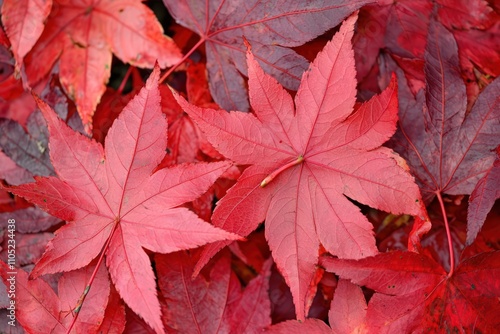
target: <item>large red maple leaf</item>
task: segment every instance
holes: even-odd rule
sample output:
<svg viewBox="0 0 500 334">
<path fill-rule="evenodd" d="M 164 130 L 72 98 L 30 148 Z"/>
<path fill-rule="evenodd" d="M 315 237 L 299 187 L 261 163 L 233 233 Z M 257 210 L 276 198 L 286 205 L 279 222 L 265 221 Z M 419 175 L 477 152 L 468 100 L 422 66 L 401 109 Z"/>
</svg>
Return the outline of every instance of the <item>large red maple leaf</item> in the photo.
<svg viewBox="0 0 500 334">
<path fill-rule="evenodd" d="M 178 101 L 206 134 L 208 139 L 222 154 L 240 164 L 249 165 L 235 185 L 218 204 L 212 217 L 214 224 L 241 235 L 247 235 L 265 220 L 266 236 L 276 263 L 291 288 L 298 318 L 303 319 L 306 312 L 305 298 L 315 270 L 320 243 L 330 252 L 344 258 L 360 258 L 378 253 L 371 225 L 349 198 L 382 210 L 398 213 L 418 214 L 420 210 L 418 186 L 403 166 L 404 162 L 395 152 L 380 146 L 394 134 L 397 118 L 397 87 L 394 79 L 383 93 L 361 106 L 353 113 L 356 90 L 354 60 L 351 42 L 356 15 L 346 21 L 305 73 L 295 99 L 295 108 L 291 97 L 277 81 L 262 71 L 249 50 L 248 63 L 250 102 L 256 114 L 197 108 L 178 96 Z M 205 249 L 198 268 L 227 243 L 218 243 Z"/>
<path fill-rule="evenodd" d="M 92 127 L 92 116 L 105 88 L 110 76 L 112 53 L 125 62 L 141 67 L 153 67 L 157 59 L 161 67 L 170 66 L 179 61 L 181 56 L 180 52 L 172 40 L 163 34 L 162 28 L 151 10 L 146 7 L 141 1 L 133 0 L 114 1 L 110 0 L 54 0 L 53 7 L 42 34 L 30 53 L 25 57 L 26 71 L 29 82 L 32 85 L 47 75 L 58 59 L 59 61 L 60 80 L 65 91 L 75 102 L 81 118 L 89 134 Z"/>
<path fill-rule="evenodd" d="M 500 121 L 500 80 L 496 79 L 487 86 L 477 99 L 470 112 L 466 115 L 467 100 L 465 85 L 460 74 L 459 62 L 457 45 L 453 36 L 442 24 L 433 20 L 430 24 L 425 56 L 425 71 L 426 89 L 422 90 L 414 97 L 406 84 L 406 80 L 400 75 L 399 95 L 400 95 L 399 129 L 391 141 L 392 147 L 406 159 L 420 187 L 424 200 L 429 201 L 436 195 L 447 194 L 454 195 L 471 194 L 478 181 L 491 168 L 496 156 L 495 149 L 500 143 Z M 485 220 L 480 221 L 476 220 L 469 223 L 469 230 L 475 230 L 474 234 L 468 236 L 469 243 L 473 240 Z"/>
<path fill-rule="evenodd" d="M 244 37 L 252 44 L 255 56 L 266 71 L 272 75 L 287 88 L 296 90 L 299 85 L 301 75 L 308 65 L 307 60 L 290 49 L 311 40 L 337 25 L 346 17 L 354 11 L 370 1 L 366 0 L 347 1 L 343 0 L 330 1 L 316 0 L 306 2 L 281 0 L 272 2 L 256 0 L 223 1 L 219 0 L 197 0 L 193 1 L 163 0 L 170 13 L 178 23 L 197 33 L 201 38 L 198 44 L 206 43 L 207 66 L 210 83 L 210 89 L 216 103 L 225 109 L 247 111 L 248 107 L 247 93 L 244 81 L 240 73 L 246 74 Z"/>
<path fill-rule="evenodd" d="M 213 227 L 188 210 L 177 206 L 195 199 L 206 191 L 213 183 L 231 165 L 226 162 L 179 165 L 169 169 L 163 169 L 153 172 L 165 154 L 167 123 L 161 111 L 158 84 L 159 68 L 156 68 L 143 89 L 124 109 L 111 127 L 105 140 L 105 147 L 72 130 L 58 118 L 48 106 L 38 99 L 39 105 L 47 121 L 50 135 L 50 156 L 58 177 L 37 178 L 35 183 L 13 187 L 8 190 L 31 201 L 53 215 L 70 222 L 56 232 L 56 236 L 49 244 L 43 256 L 30 275 L 35 277 L 45 274 L 76 269 L 85 266 L 104 250 L 106 254 L 106 262 L 112 279 L 120 295 L 130 308 L 140 315 L 159 333 L 164 332 L 160 317 L 160 306 L 156 296 L 155 278 L 148 256 L 143 248 L 157 252 L 166 253 L 199 246 L 209 242 L 226 239 L 234 239 L 234 235 Z"/>
<path fill-rule="evenodd" d="M 369 301 L 367 312 L 367 324 L 369 332 L 378 333 L 472 333 L 476 332 L 489 333 L 496 333 L 500 327 L 500 305 L 498 301 L 500 297 L 500 251 L 483 253 L 465 260 L 455 270 L 450 277 L 440 265 L 427 256 L 411 252 L 395 251 L 356 261 L 327 258 L 323 259 L 322 264 L 328 270 L 355 283 L 365 286 L 376 291 Z"/>
</svg>

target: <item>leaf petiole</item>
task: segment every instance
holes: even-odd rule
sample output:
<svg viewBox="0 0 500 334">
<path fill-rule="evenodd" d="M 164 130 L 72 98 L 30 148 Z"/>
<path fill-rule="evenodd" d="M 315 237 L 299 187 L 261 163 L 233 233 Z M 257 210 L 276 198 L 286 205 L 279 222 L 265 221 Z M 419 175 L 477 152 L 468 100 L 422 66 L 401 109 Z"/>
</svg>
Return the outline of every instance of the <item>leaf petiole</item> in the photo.
<svg viewBox="0 0 500 334">
<path fill-rule="evenodd" d="M 448 278 L 452 276 L 454 271 L 455 264 L 454 253 L 451 234 L 449 225 L 443 200 L 440 192 L 437 192 L 437 197 L 440 204 L 441 209 L 443 217 L 443 221 L 445 225 L 447 236 L 449 249 L 450 257 L 450 270 L 448 274 Z"/>
<path fill-rule="evenodd" d="M 196 49 L 206 41 L 206 37 L 202 37 L 183 57 L 178 63 L 173 66 L 166 72 L 165 72 L 159 80 L 159 84 L 163 83 L 181 64 L 183 64 Z"/>
<path fill-rule="evenodd" d="M 305 160 L 304 159 L 303 155 L 300 155 L 297 159 L 286 164 L 276 170 L 270 174 L 260 183 L 260 187 L 264 188 L 266 186 L 278 175 L 285 170 L 291 167 L 299 164 L 303 162 Z"/>
</svg>

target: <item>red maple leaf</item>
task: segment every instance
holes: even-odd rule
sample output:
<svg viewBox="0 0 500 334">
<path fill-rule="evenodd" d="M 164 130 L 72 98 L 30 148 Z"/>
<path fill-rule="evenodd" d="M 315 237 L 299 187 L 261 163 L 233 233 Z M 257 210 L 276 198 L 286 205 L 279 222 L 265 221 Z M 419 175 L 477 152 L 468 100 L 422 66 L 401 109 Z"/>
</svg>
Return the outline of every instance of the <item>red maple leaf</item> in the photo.
<svg viewBox="0 0 500 334">
<path fill-rule="evenodd" d="M 404 0 L 398 1 L 385 0 L 363 7 L 360 11 L 360 16 L 358 32 L 353 43 L 355 52 L 356 62 L 358 72 L 357 77 L 359 81 L 363 80 L 369 73 L 370 69 L 376 64 L 377 57 L 381 49 L 386 49 L 396 56 L 413 59 L 416 58 L 422 58 L 426 42 L 427 28 L 433 5 L 427 0 Z"/>
<path fill-rule="evenodd" d="M 332 300 L 328 318 L 331 328 L 330 328 L 322 321 L 313 318 L 309 318 L 302 322 L 295 320 L 286 321 L 270 327 L 266 329 L 265 333 L 280 333 L 299 334 L 308 333 L 321 334 L 344 333 L 362 334 L 366 332 L 366 317 L 367 307 L 365 298 L 362 291 L 359 286 L 351 283 L 348 280 L 340 279 L 335 290 L 334 299 Z"/>
<path fill-rule="evenodd" d="M 437 333 L 472 332 L 496 333 L 500 325 L 500 304 L 497 300 L 500 296 L 500 251 L 483 253 L 465 260 L 459 265 L 450 277 L 432 258 L 412 252 L 395 251 L 356 261 L 330 258 L 323 258 L 322 265 L 328 270 L 355 283 L 365 286 L 376 291 L 369 301 L 367 312 L 367 325 L 370 332 L 379 333 L 411 333 L 430 332 Z"/>
<path fill-rule="evenodd" d="M 291 97 L 276 80 L 264 73 L 255 60 L 251 52 L 247 52 L 250 99 L 255 114 L 198 108 L 178 97 L 179 103 L 207 135 L 207 139 L 224 155 L 239 164 L 250 165 L 243 173 L 236 184 L 217 205 L 212 218 L 214 224 L 241 235 L 247 235 L 265 220 L 266 236 L 276 263 L 291 288 L 298 318 L 303 320 L 306 313 L 306 295 L 315 271 L 320 243 L 331 253 L 344 258 L 359 258 L 377 253 L 371 224 L 349 198 L 382 210 L 417 215 L 420 211 L 418 188 L 405 168 L 403 160 L 391 150 L 380 146 L 394 134 L 397 118 L 397 87 L 394 79 L 384 92 L 361 106 L 353 113 L 356 90 L 354 60 L 351 42 L 356 15 L 346 21 L 305 73 L 295 99 L 295 108 Z M 198 269 L 228 242 L 221 242 L 207 247 L 198 265 Z"/>
<path fill-rule="evenodd" d="M 271 308 L 268 292 L 271 260 L 266 261 L 261 274 L 252 280 L 243 291 L 237 277 L 231 269 L 231 258 L 227 252 L 213 266 L 208 277 L 200 275 L 194 279 L 190 278 L 197 258 L 178 251 L 178 253 L 163 255 L 157 255 L 155 259 L 159 280 L 159 286 L 166 303 L 164 310 L 164 321 L 166 325 L 180 333 L 259 333 L 265 327 L 271 324 L 270 312 Z"/>
<path fill-rule="evenodd" d="M 0 274 L 9 294 L 13 293 L 14 316 L 8 320 L 17 320 L 28 333 L 38 334 L 53 333 L 66 333 L 75 315 L 73 308 L 77 303 L 79 298 L 95 268 L 95 264 L 81 269 L 65 273 L 58 280 L 57 296 L 50 285 L 40 278 L 33 280 L 28 280 L 28 274 L 22 269 L 10 267 L 0 261 Z M 110 291 L 109 279 L 105 268 L 101 266 L 97 272 L 93 285 L 88 297 L 92 299 L 92 303 L 85 304 L 79 311 L 79 315 L 74 327 L 77 333 L 98 333 L 99 324 L 103 321 Z"/>
<path fill-rule="evenodd" d="M 52 0 L 5 0 L 2 5 L 1 13 L 2 22 L 6 33 L 12 45 L 12 49 L 16 62 L 16 69 L 18 72 L 23 64 L 23 60 L 26 55 L 32 48 L 42 33 L 44 28 L 44 23 L 50 12 L 52 5 Z"/>
<path fill-rule="evenodd" d="M 495 149 L 500 143 L 500 121 L 500 80 L 497 79 L 487 86 L 477 99 L 469 114 L 466 116 L 467 97 L 464 83 L 460 75 L 457 45 L 452 34 L 438 22 L 433 20 L 430 24 L 425 57 L 425 70 L 426 88 L 413 97 L 405 83 L 404 77 L 400 76 L 399 95 L 400 95 L 399 130 L 391 141 L 393 148 L 406 159 L 421 189 L 424 200 L 429 201 L 436 195 L 440 198 L 442 194 L 458 195 L 471 193 L 479 180 L 491 167 L 496 156 Z"/>
<path fill-rule="evenodd" d="M 475 238 L 482 227 L 488 214 L 491 210 L 496 200 L 500 198 L 500 146 L 497 149 L 497 156 L 491 168 L 486 172 L 484 176 L 477 184 L 470 196 L 467 220 L 467 239 L 466 241 L 468 245 L 472 244 Z"/>
<path fill-rule="evenodd" d="M 500 17 L 499 12 L 493 9 L 494 3 L 481 0 L 438 0 L 438 17 L 441 23 L 453 33 L 459 47 L 459 53 L 461 66 L 463 71 L 469 71 L 468 75 L 472 77 L 473 81 L 477 81 L 473 73 L 476 68 L 485 73 L 495 77 L 500 76 L 500 43 L 498 37 L 500 30 Z M 469 82 L 466 84 L 471 85 L 477 84 L 476 82 Z"/>
<path fill-rule="evenodd" d="M 36 277 L 44 274 L 73 270 L 85 266 L 104 250 L 111 278 L 124 301 L 159 333 L 164 333 L 160 318 L 160 306 L 156 297 L 154 274 L 144 248 L 157 252 L 166 253 L 194 247 L 223 239 L 235 239 L 234 235 L 213 227 L 200 219 L 191 211 L 177 206 L 193 200 L 206 191 L 212 184 L 231 164 L 226 162 L 179 165 L 169 169 L 162 169 L 152 173 L 165 154 L 167 123 L 161 112 L 158 84 L 159 68 L 155 68 L 145 87 L 125 108 L 108 132 L 105 142 L 105 147 L 72 130 L 61 121 L 49 107 L 38 99 L 38 103 L 47 121 L 50 135 L 50 156 L 58 177 L 36 178 L 36 182 L 8 189 L 14 193 L 28 199 L 53 215 L 70 222 L 56 232 L 56 236 L 49 244 L 42 258 L 32 271 L 31 276 Z"/>
<path fill-rule="evenodd" d="M 169 151 L 161 165 L 166 166 L 177 163 L 188 162 L 193 162 L 199 160 L 203 160 L 202 152 L 214 158 L 222 158 L 218 152 L 209 144 L 197 126 L 181 108 L 168 88 L 164 85 L 161 91 L 162 97 L 162 108 L 167 117 L 169 125 Z M 209 108 L 219 108 L 213 101 L 208 90 L 208 84 L 205 73 L 206 69 L 204 64 L 190 62 L 186 71 L 186 84 L 187 100 L 191 103 L 198 106 Z"/>
<path fill-rule="evenodd" d="M 307 60 L 290 49 L 303 44 L 339 24 L 341 20 L 370 0 L 342 1 L 329 1 L 319 0 L 304 2 L 291 2 L 283 0 L 273 2 L 240 0 L 236 1 L 206 0 L 188 1 L 164 0 L 165 5 L 178 23 L 197 33 L 201 38 L 195 47 L 206 42 L 207 66 L 210 83 L 210 90 L 216 103 L 225 109 L 247 111 L 249 106 L 244 81 L 240 73 L 246 74 L 244 37 L 252 44 L 255 56 L 266 71 L 272 75 L 287 88 L 296 90 L 299 85 L 301 75 L 308 65 Z"/>
<path fill-rule="evenodd" d="M 161 67 L 171 66 L 180 60 L 181 53 L 171 39 L 163 34 L 162 28 L 152 11 L 139 1 L 133 0 L 112 1 L 108 0 L 54 0 L 53 7 L 42 34 L 39 39 L 25 59 L 26 71 L 29 83 L 32 85 L 46 76 L 59 59 L 60 81 L 67 94 L 75 101 L 79 113 L 88 133 L 92 131 L 92 116 L 109 80 L 111 67 L 112 53 L 125 62 L 141 67 L 152 67 L 157 59 Z"/>
</svg>

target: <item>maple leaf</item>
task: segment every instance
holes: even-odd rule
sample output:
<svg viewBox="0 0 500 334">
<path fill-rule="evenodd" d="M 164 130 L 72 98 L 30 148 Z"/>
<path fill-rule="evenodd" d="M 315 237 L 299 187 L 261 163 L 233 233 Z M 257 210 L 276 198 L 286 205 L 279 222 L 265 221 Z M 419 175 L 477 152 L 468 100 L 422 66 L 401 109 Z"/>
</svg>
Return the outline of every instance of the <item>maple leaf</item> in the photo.
<svg viewBox="0 0 500 334">
<path fill-rule="evenodd" d="M 247 111 L 249 106 L 244 81 L 240 73 L 246 74 L 245 57 L 245 48 L 242 35 L 252 44 L 255 56 L 266 71 L 278 79 L 281 84 L 290 89 L 296 90 L 299 85 L 301 75 L 308 65 L 307 60 L 289 48 L 301 45 L 339 24 L 344 18 L 363 5 L 372 1 L 367 0 L 345 1 L 346 0 L 329 1 L 317 0 L 305 2 L 291 2 L 283 0 L 271 2 L 252 0 L 225 1 L 217 0 L 193 1 L 163 0 L 166 7 L 179 24 L 197 33 L 201 38 L 197 45 L 206 43 L 207 66 L 210 83 L 210 90 L 216 103 L 225 109 Z"/>
<path fill-rule="evenodd" d="M 17 230 L 15 234 L 16 246 L 16 263 L 22 266 L 30 265 L 33 264 L 40 259 L 48 242 L 53 238 L 53 233 L 46 232 L 44 233 L 29 234 L 17 233 Z M 8 263 L 9 255 L 8 251 L 13 248 L 8 246 L 9 244 L 9 232 L 6 228 L 2 233 L 3 238 L 3 242 L 1 243 L 2 249 L 0 253 L 0 259 Z M 12 255 L 10 255 L 11 259 Z"/>
<path fill-rule="evenodd" d="M 19 166 L 11 159 L 0 150 L 0 179 L 3 179 L 12 185 L 17 185 L 25 183 L 33 182 L 34 181 L 31 173 Z"/>
<path fill-rule="evenodd" d="M 439 0 L 437 3 L 437 16 L 440 22 L 453 33 L 457 43 L 462 75 L 466 81 L 468 102 L 467 108 L 467 112 L 469 112 L 483 86 L 488 82 L 491 77 L 498 77 L 500 74 L 500 43 L 497 37 L 500 32 L 500 13 L 492 8 L 493 4 L 483 0 L 474 0 L 468 1 L 460 0 L 456 1 L 444 0 Z"/>
<path fill-rule="evenodd" d="M 104 147 L 94 141 L 72 130 L 62 122 L 48 106 L 38 99 L 38 103 L 47 121 L 50 135 L 50 156 L 58 177 L 36 178 L 36 183 L 9 188 L 12 192 L 29 200 L 53 215 L 70 222 L 56 232 L 56 236 L 49 244 L 42 258 L 32 271 L 31 276 L 36 277 L 45 274 L 71 270 L 83 267 L 100 254 L 108 239 L 109 247 L 105 249 L 107 265 L 113 282 L 124 301 L 159 333 L 164 332 L 160 319 L 160 306 L 156 297 L 154 275 L 148 257 L 143 248 L 158 252 L 166 253 L 199 246 L 209 242 L 238 237 L 207 224 L 190 211 L 176 206 L 193 200 L 206 191 L 218 177 L 231 165 L 227 162 L 182 165 L 153 172 L 165 153 L 167 124 L 161 112 L 158 84 L 159 70 L 157 66 L 145 86 L 135 98 L 131 100 L 109 130 Z"/>
<path fill-rule="evenodd" d="M 497 37 L 500 32 L 500 20 L 497 13 L 497 17 L 491 27 L 484 31 L 476 29 L 464 30 L 454 30 L 454 35 L 459 46 L 459 51 L 461 63 L 464 68 L 468 68 L 472 71 L 477 68 L 489 75 L 496 77 L 500 75 L 500 43 Z"/>
<path fill-rule="evenodd" d="M 428 24 L 433 5 L 429 0 L 403 0 L 399 1 L 385 0 L 363 7 L 360 11 L 360 17 L 358 31 L 353 42 L 355 53 L 357 69 L 358 70 L 357 77 L 359 81 L 363 80 L 368 75 L 371 68 L 375 65 L 377 57 L 381 49 L 386 49 L 396 56 L 407 58 L 422 58 L 426 42 Z"/>
<path fill-rule="evenodd" d="M 250 165 L 243 173 L 236 184 L 217 205 L 212 218 L 214 224 L 241 235 L 247 235 L 265 220 L 266 236 L 276 263 L 291 289 L 298 319 L 303 319 L 306 312 L 305 301 L 308 288 L 315 271 L 320 243 L 330 252 L 344 258 L 359 258 L 377 253 L 371 224 L 349 198 L 382 210 L 416 215 L 420 212 L 418 187 L 403 166 L 404 162 L 394 151 L 380 146 L 394 133 L 397 119 L 397 85 L 394 79 L 383 93 L 362 105 L 353 113 L 356 90 L 354 60 L 351 42 L 356 15 L 346 21 L 305 73 L 295 99 L 295 108 L 291 97 L 276 80 L 263 72 L 249 50 L 247 54 L 248 62 L 250 101 L 255 114 L 198 108 L 177 97 L 180 104 L 206 134 L 209 141 L 224 155 L 239 164 Z M 198 266 L 197 270 L 228 242 L 207 246 Z"/>
<path fill-rule="evenodd" d="M 367 325 L 370 332 L 382 333 L 459 332 L 474 332 L 493 333 L 497 331 L 500 325 L 498 317 L 500 310 L 498 299 L 500 295 L 500 282 L 497 278 L 500 273 L 500 251 L 483 253 L 463 261 L 449 277 L 441 266 L 429 257 L 411 252 L 394 251 L 355 261 L 330 258 L 323 258 L 322 264 L 327 270 L 347 279 L 376 291 L 368 303 L 367 316 Z"/>
<path fill-rule="evenodd" d="M 202 160 L 201 152 L 205 153 L 215 158 L 222 158 L 220 155 L 206 140 L 196 124 L 188 116 L 181 108 L 168 88 L 166 86 L 161 90 L 162 98 L 162 108 L 167 117 L 169 124 L 169 138 L 171 139 L 168 147 L 169 151 L 161 165 L 170 165 L 176 163 L 189 162 L 193 162 L 197 160 Z M 194 63 L 190 62 L 186 72 L 186 84 L 187 98 L 192 104 L 204 107 L 219 108 L 212 100 L 208 88 L 208 84 L 205 73 L 207 68 L 201 63 Z"/>
<path fill-rule="evenodd" d="M 97 332 L 97 333 L 116 334 L 122 334 L 125 329 L 126 320 L 125 316 L 125 308 L 121 301 L 119 294 L 116 291 L 112 285 L 111 290 L 107 307 L 105 311 L 104 318 Z"/>
<path fill-rule="evenodd" d="M 452 34 L 438 22 L 431 21 L 425 56 L 425 68 L 426 88 L 413 97 L 401 75 L 399 89 L 400 101 L 399 128 L 390 145 L 407 160 L 421 190 L 424 199 L 427 203 L 436 195 L 443 193 L 453 195 L 470 194 L 479 180 L 492 165 L 495 158 L 495 149 L 500 143 L 500 124 L 498 120 L 500 116 L 500 80 L 497 79 L 487 86 L 477 99 L 469 114 L 466 116 L 467 101 L 464 83 L 460 75 L 457 46 Z"/>
<path fill-rule="evenodd" d="M 455 28 L 460 30 L 471 29 L 484 29 L 492 25 L 498 19 L 498 15 L 490 6 L 487 1 L 481 0 L 438 0 L 438 13 L 440 21 L 444 25 L 449 28 Z"/>
<path fill-rule="evenodd" d="M 107 88 L 97 108 L 93 117 L 93 138 L 100 143 L 104 143 L 106 135 L 109 129 L 122 110 L 126 105 L 140 90 L 144 85 L 144 80 L 136 67 L 130 67 L 127 72 L 119 88 L 116 90 L 110 87 Z M 132 87 L 131 91 L 126 94 L 122 94 L 126 83 L 129 77 L 131 77 L 131 83 Z M 163 95 L 161 97 L 161 104 L 165 103 Z M 168 124 L 170 129 L 171 124 L 167 117 Z M 162 92 L 161 85 L 160 87 L 160 93 Z"/>
<path fill-rule="evenodd" d="M 337 285 L 328 316 L 331 329 L 322 321 L 313 318 L 309 318 L 302 322 L 291 320 L 279 323 L 270 327 L 265 330 L 266 333 L 288 333 L 292 334 L 313 333 L 317 334 L 348 333 L 359 334 L 366 333 L 365 320 L 367 307 L 365 298 L 360 287 L 346 280 L 340 279 Z"/>
<path fill-rule="evenodd" d="M 49 284 L 42 279 L 29 280 L 28 275 L 24 270 L 17 268 L 12 268 L 0 261 L 0 273 L 8 293 L 14 293 L 15 318 L 28 333 L 38 334 L 55 333 L 66 333 L 68 327 L 73 320 L 74 315 L 72 307 L 76 304 L 95 268 L 95 264 L 81 269 L 69 272 L 63 274 L 58 283 L 58 296 Z M 89 293 L 88 297 L 92 299 L 92 303 L 84 304 L 80 310 L 74 329 L 78 333 L 95 333 L 103 319 L 110 291 L 109 279 L 105 268 L 101 266 L 96 275 L 93 286 Z M 12 288 L 13 276 L 14 278 L 14 290 L 9 292 Z"/>
<path fill-rule="evenodd" d="M 31 172 L 35 175 L 45 176 L 54 175 L 54 170 L 49 158 L 48 145 L 48 133 L 41 112 L 37 111 L 31 113 L 27 120 L 26 126 L 28 134 L 20 124 L 13 120 L 0 118 L 0 130 L 3 134 L 0 138 L 0 147 L 4 153 L 20 166 Z"/>
<path fill-rule="evenodd" d="M 52 0 L 4 0 L 2 6 L 1 13 L 3 26 L 12 46 L 12 51 L 16 61 L 16 70 L 19 71 L 23 63 L 23 59 L 32 48 L 42 33 L 44 28 L 44 23 L 50 12 L 52 5 Z"/>
<path fill-rule="evenodd" d="M 467 220 L 467 237 L 466 244 L 469 245 L 473 242 L 484 223 L 487 215 L 490 211 L 497 199 L 500 198 L 500 146 L 497 149 L 497 156 L 492 166 L 485 174 L 483 178 L 479 181 L 469 197 L 469 204 Z"/>
<path fill-rule="evenodd" d="M 259 333 L 265 327 L 271 324 L 270 312 L 271 308 L 268 294 L 270 270 L 272 261 L 268 259 L 263 268 L 262 273 L 251 281 L 242 292 L 237 276 L 231 271 L 231 259 L 228 253 L 216 262 L 210 272 L 209 279 L 200 275 L 194 279 L 190 279 L 196 262 L 195 258 L 181 252 L 167 255 L 157 255 L 155 259 L 159 280 L 159 286 L 167 305 L 164 310 L 164 322 L 177 333 Z"/>
<path fill-rule="evenodd" d="M 180 60 L 180 52 L 171 39 L 163 34 L 162 28 L 151 10 L 139 1 L 133 0 L 114 1 L 110 0 L 54 0 L 53 8 L 41 37 L 25 59 L 27 76 L 31 86 L 47 75 L 59 58 L 60 81 L 64 89 L 76 104 L 77 108 L 87 132 L 91 134 L 92 124 L 92 116 L 106 88 L 110 75 L 112 52 L 124 62 L 141 67 L 152 67 L 157 59 L 161 67 L 170 66 Z"/>
<path fill-rule="evenodd" d="M 55 175 L 54 170 L 49 158 L 48 141 L 48 132 L 46 123 L 41 112 L 33 107 L 24 123 L 18 122 L 12 119 L 4 118 L 0 118 L 0 130 L 4 135 L 0 137 L 0 147 L 4 153 L 8 155 L 15 163 L 35 175 L 44 176 Z M 67 119 L 70 126 L 77 131 L 83 132 L 83 126 L 76 112 L 68 119 L 68 103 L 68 99 L 58 84 L 58 80 L 56 76 L 52 76 L 47 84 L 42 91 L 41 96 L 57 113 L 63 119 Z M 26 93 L 34 103 L 31 94 Z"/>
</svg>

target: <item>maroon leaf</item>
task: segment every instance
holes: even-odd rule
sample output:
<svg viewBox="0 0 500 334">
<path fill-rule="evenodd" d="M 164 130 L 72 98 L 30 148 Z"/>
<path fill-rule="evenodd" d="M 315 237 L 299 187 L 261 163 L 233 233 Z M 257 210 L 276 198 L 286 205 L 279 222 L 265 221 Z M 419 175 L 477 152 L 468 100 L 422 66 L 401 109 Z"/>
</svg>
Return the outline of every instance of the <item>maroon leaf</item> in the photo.
<svg viewBox="0 0 500 334">
<path fill-rule="evenodd" d="M 207 66 L 210 83 L 210 89 L 216 103 L 226 110 L 234 110 L 247 111 L 249 107 L 245 85 L 240 73 L 247 75 L 245 59 L 246 48 L 243 43 L 243 35 L 252 45 L 255 56 L 265 71 L 271 74 L 285 87 L 294 90 L 298 88 L 301 76 L 308 66 L 308 62 L 289 48 L 303 44 L 337 25 L 347 16 L 370 0 L 360 0 L 352 1 L 340 0 L 332 1 L 316 0 L 305 2 L 293 2 L 282 0 L 271 2 L 252 0 L 224 1 L 218 0 L 192 1 L 164 0 L 165 4 L 178 23 L 196 32 L 201 37 L 200 44 L 206 42 Z"/>
<path fill-rule="evenodd" d="M 438 264 L 428 257 L 416 253 L 395 251 L 356 261 L 324 258 L 322 262 L 326 269 L 353 282 L 367 287 L 376 291 L 369 301 L 367 313 L 367 323 L 369 332 L 378 333 L 408 333 L 431 332 L 435 333 L 450 332 L 474 332 L 493 333 L 500 327 L 500 305 L 498 301 L 500 294 L 500 282 L 497 278 L 500 273 L 500 252 L 482 253 L 461 263 L 450 277 Z"/>
<path fill-rule="evenodd" d="M 492 166 L 485 174 L 483 178 L 479 180 L 469 199 L 469 204 L 467 222 L 467 245 L 469 245 L 473 242 L 479 231 L 483 225 L 487 215 L 490 211 L 497 199 L 500 198 L 500 148 L 497 148 L 497 157 Z"/>
<path fill-rule="evenodd" d="M 457 48 L 453 35 L 437 21 L 431 21 L 425 58 L 426 90 L 418 92 L 416 99 L 412 98 L 404 79 L 400 76 L 400 111 L 399 130 L 392 141 L 394 149 L 406 158 L 418 182 L 425 200 L 429 201 L 436 193 L 457 194 L 470 194 L 478 181 L 490 167 L 495 157 L 494 149 L 500 144 L 500 124 L 497 120 L 500 116 L 500 80 L 494 80 L 480 95 L 470 113 L 466 116 L 466 102 L 465 86 L 460 75 Z"/>
<path fill-rule="evenodd" d="M 181 252 L 168 255 L 156 255 L 156 261 L 158 273 L 160 278 L 159 285 L 167 305 L 164 311 L 164 321 L 174 332 L 181 333 L 258 333 L 271 323 L 270 312 L 270 301 L 267 293 L 269 286 L 270 267 L 272 262 L 268 261 L 261 275 L 251 281 L 242 293 L 237 277 L 230 269 L 230 258 L 226 252 L 222 258 L 215 263 L 207 279 L 202 275 L 190 279 L 197 259 Z"/>
</svg>

